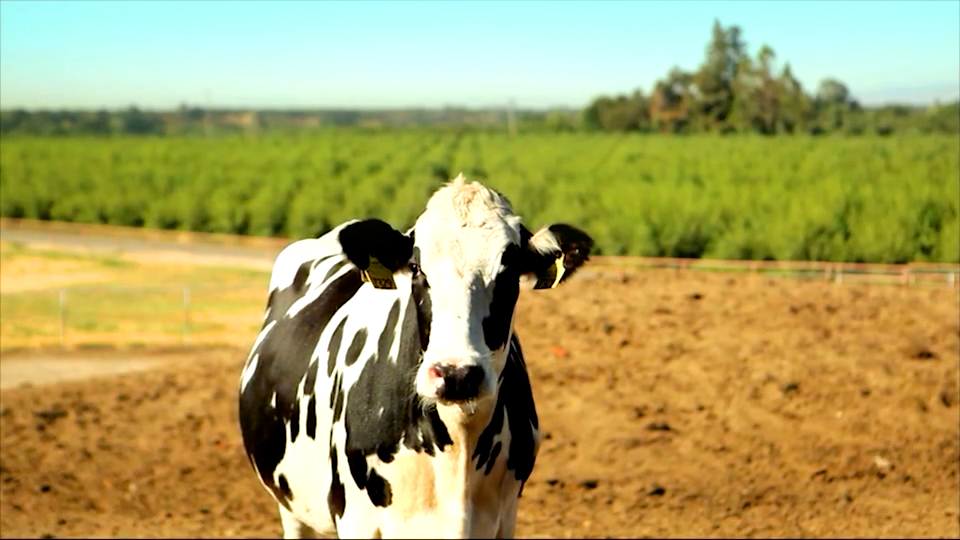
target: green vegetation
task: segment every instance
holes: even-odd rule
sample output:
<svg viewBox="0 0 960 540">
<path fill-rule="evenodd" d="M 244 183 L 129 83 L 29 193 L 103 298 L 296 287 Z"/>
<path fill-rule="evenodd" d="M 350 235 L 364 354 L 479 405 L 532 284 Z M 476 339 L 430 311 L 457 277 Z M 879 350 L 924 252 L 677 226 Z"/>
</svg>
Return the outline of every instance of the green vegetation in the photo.
<svg viewBox="0 0 960 540">
<path fill-rule="evenodd" d="M 307 133 L 278 133 L 210 138 L 10 138 L 0 148 L 0 212 L 1 216 L 270 236 L 313 237 L 348 219 L 377 216 L 399 228 L 411 225 L 432 190 L 461 171 L 470 179 L 481 180 L 505 193 L 531 228 L 559 220 L 578 224 L 594 234 L 600 254 L 858 262 L 959 261 L 960 249 L 957 136 L 776 137 L 703 135 L 679 137 L 615 133 L 559 133 L 519 134 L 426 130 L 378 131 L 338 129 Z"/>
</svg>

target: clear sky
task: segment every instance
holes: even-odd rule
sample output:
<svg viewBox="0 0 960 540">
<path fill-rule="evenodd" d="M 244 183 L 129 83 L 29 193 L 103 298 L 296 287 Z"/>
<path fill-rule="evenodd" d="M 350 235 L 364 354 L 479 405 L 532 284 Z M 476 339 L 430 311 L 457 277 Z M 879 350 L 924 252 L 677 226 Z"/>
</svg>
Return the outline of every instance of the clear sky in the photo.
<svg viewBox="0 0 960 540">
<path fill-rule="evenodd" d="M 70 2 L 4 0 L 0 2 L 0 108 L 116 108 L 135 104 L 148 109 L 172 109 L 183 103 L 228 107 L 377 107 L 502 106 L 512 99 L 519 107 L 583 106 L 598 95 L 650 89 L 674 64 L 692 71 L 702 62 L 713 20 L 742 26 L 751 55 L 765 42 L 776 51 L 779 65 L 789 60 L 796 77 L 812 92 L 823 77 L 837 77 L 846 83 L 855 97 L 868 104 L 891 101 L 919 103 L 957 99 L 960 94 L 960 1 L 716 1 L 502 1 L 348 2 L 318 1 L 145 1 Z"/>
</svg>

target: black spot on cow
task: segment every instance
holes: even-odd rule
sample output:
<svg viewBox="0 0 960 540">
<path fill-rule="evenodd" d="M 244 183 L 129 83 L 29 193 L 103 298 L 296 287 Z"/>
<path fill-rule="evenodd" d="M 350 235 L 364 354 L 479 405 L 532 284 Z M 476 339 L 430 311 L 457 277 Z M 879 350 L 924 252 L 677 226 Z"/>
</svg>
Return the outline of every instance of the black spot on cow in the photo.
<svg viewBox="0 0 960 540">
<path fill-rule="evenodd" d="M 361 452 L 349 451 L 347 453 L 348 464 L 353 478 L 358 488 L 362 490 L 366 490 L 371 501 L 375 506 L 384 507 L 389 506 L 392 502 L 392 493 L 389 482 L 377 473 L 375 469 L 368 467 L 365 456 Z"/>
<path fill-rule="evenodd" d="M 400 312 L 400 301 L 398 298 L 393 304 L 388 315 L 384 329 L 381 333 L 378 342 L 377 356 L 381 358 L 386 358 L 389 354 L 390 349 L 393 343 Z"/>
<path fill-rule="evenodd" d="M 380 507 L 388 507 L 392 502 L 392 491 L 389 483 L 373 469 L 371 469 L 367 485 L 367 490 L 369 498 L 374 505 Z"/>
<path fill-rule="evenodd" d="M 287 480 L 284 474 L 280 474 L 278 480 L 279 485 L 279 489 L 281 493 L 288 501 L 292 501 L 294 497 Z"/>
<path fill-rule="evenodd" d="M 333 415 L 332 419 L 333 423 L 339 422 L 341 418 L 344 405 L 345 394 L 343 390 L 343 377 L 341 373 L 335 382 L 334 393 L 335 391 L 335 398 L 332 407 Z"/>
<path fill-rule="evenodd" d="M 331 474 L 331 484 L 327 499 L 331 518 L 343 516 L 345 508 L 345 488 L 340 479 L 338 468 L 338 460 L 336 446 L 331 446 L 330 450 Z"/>
<path fill-rule="evenodd" d="M 488 316 L 482 321 L 485 341 L 490 350 L 501 349 L 507 341 L 511 326 L 513 314 L 519 294 L 520 266 L 519 268 L 518 246 L 512 244 L 506 248 L 501 260 L 505 268 L 497 276 L 494 283 L 493 296 Z"/>
<path fill-rule="evenodd" d="M 514 471 L 516 479 L 524 483 L 532 471 L 535 459 L 535 431 L 538 426 L 538 420 L 532 393 L 518 338 L 514 335 L 511 341 L 507 359 L 501 377 L 497 400 L 491 420 L 480 436 L 472 458 L 478 459 L 477 470 L 486 465 L 489 471 L 500 450 L 494 450 L 493 438 L 504 429 L 504 410 L 507 414 L 511 439 L 508 453 L 507 468 Z"/>
<path fill-rule="evenodd" d="M 334 369 L 341 344 L 345 325 L 348 317 L 344 317 L 334 331 L 328 346 L 328 352 L 327 375 L 329 378 L 333 373 Z"/>
<path fill-rule="evenodd" d="M 356 332 L 352 341 L 347 351 L 344 362 L 345 366 L 351 366 L 357 361 L 362 350 L 366 342 L 367 334 L 367 328 L 359 328 Z"/>
<path fill-rule="evenodd" d="M 297 388 L 307 373 L 309 364 L 321 335 L 334 313 L 353 297 L 362 285 L 358 271 L 354 270 L 344 274 L 329 284 L 319 296 L 291 317 L 283 316 L 300 295 L 294 283 L 283 289 L 275 290 L 271 295 L 270 314 L 265 326 L 275 321 L 275 325 L 251 354 L 258 356 L 257 365 L 246 386 L 241 392 L 239 402 L 239 416 L 244 444 L 265 484 L 269 486 L 273 484 L 273 473 L 285 454 L 287 430 L 285 423 L 299 424 L 299 417 L 293 417 L 298 403 Z M 265 406 L 276 392 L 276 408 Z"/>
<path fill-rule="evenodd" d="M 314 261 L 307 261 L 302 263 L 295 274 L 294 278 L 291 285 L 293 291 L 300 293 L 302 293 L 308 277 L 309 277 L 312 267 Z"/>
<path fill-rule="evenodd" d="M 317 402 L 315 395 L 311 395 L 308 405 L 306 424 L 306 433 L 308 437 L 315 440 L 316 436 L 317 416 L 316 412 Z"/>
<path fill-rule="evenodd" d="M 418 270 L 413 272 L 411 281 L 412 293 L 412 297 L 417 309 L 417 323 L 419 331 L 421 349 L 425 350 L 429 344 L 430 329 L 432 322 L 432 304 L 427 277 Z M 420 262 L 420 252 L 419 247 L 414 246 L 410 263 L 411 268 L 419 268 Z"/>
<path fill-rule="evenodd" d="M 300 425 L 300 400 L 295 398 L 292 410 L 289 420 L 290 438 L 291 443 L 295 442 L 298 436 Z"/>
<path fill-rule="evenodd" d="M 329 407 L 332 409 L 337 398 L 338 388 L 338 381 L 343 374 L 337 370 L 334 375 L 331 384 L 331 389 L 329 399 Z"/>
<path fill-rule="evenodd" d="M 413 279 L 412 287 L 413 299 L 417 307 L 417 330 L 420 342 L 421 349 L 425 350 L 429 343 L 430 332 L 432 321 L 432 303 L 428 283 L 425 277 L 421 274 Z"/>
</svg>

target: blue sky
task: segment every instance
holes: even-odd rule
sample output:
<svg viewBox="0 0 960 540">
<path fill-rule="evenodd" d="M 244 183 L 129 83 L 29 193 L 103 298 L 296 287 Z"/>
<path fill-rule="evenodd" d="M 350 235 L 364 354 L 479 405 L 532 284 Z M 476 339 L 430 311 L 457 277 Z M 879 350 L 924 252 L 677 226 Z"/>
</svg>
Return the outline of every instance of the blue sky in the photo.
<svg viewBox="0 0 960 540">
<path fill-rule="evenodd" d="M 173 109 L 181 103 L 237 107 L 314 107 L 501 106 L 513 99 L 519 107 L 583 106 L 598 95 L 650 89 L 674 65 L 693 71 L 702 61 L 713 20 L 742 26 L 751 55 L 765 42 L 776 50 L 779 65 L 789 60 L 795 75 L 811 91 L 824 76 L 841 78 L 861 102 L 871 104 L 890 101 L 919 103 L 957 99 L 960 92 L 960 2 L 953 0 L 925 1 L 674 1 L 556 2 L 460 1 L 392 2 L 356 1 L 215 2 L 149 1 L 68 2 L 4 0 L 0 3 L 0 108 L 116 108 L 135 104 L 148 109 Z"/>
</svg>

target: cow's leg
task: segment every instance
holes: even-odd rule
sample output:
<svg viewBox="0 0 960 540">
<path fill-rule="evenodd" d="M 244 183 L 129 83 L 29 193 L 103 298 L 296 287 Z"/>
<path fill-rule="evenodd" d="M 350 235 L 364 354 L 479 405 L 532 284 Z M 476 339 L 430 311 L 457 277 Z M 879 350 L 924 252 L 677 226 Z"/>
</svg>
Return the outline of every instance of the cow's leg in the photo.
<svg viewBox="0 0 960 540">
<path fill-rule="evenodd" d="M 494 538 L 503 539 L 510 539 L 514 538 L 517 512 L 517 500 L 513 498 L 512 502 L 506 504 L 504 508 L 502 508 L 502 514 L 499 527 Z"/>
<path fill-rule="evenodd" d="M 283 529 L 283 535 L 285 539 L 318 538 L 324 538 L 319 533 L 312 528 L 298 520 L 293 514 L 282 505 L 278 505 Z"/>
</svg>

